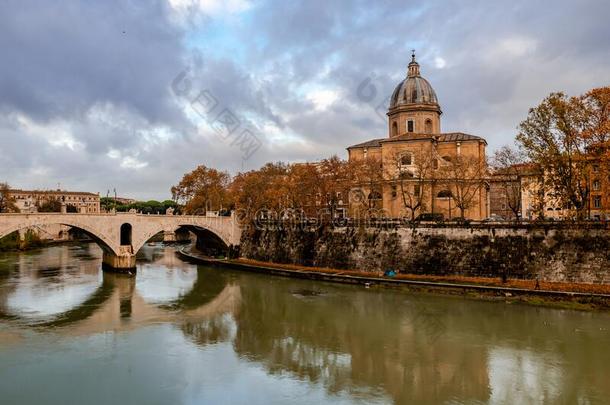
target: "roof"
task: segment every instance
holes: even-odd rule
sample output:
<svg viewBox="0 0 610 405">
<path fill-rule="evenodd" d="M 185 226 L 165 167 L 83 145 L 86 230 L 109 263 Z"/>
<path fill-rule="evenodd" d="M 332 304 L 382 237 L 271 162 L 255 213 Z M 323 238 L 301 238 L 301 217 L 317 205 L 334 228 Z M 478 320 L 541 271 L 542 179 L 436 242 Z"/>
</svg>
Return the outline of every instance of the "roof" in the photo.
<svg viewBox="0 0 610 405">
<path fill-rule="evenodd" d="M 405 105 L 425 104 L 429 105 L 433 105 L 438 108 L 438 100 L 435 91 L 427 80 L 421 77 L 419 65 L 415 59 L 415 55 L 412 53 L 412 59 L 408 66 L 407 77 L 397 85 L 390 99 L 390 109 Z"/>
<path fill-rule="evenodd" d="M 426 139 L 435 140 L 438 142 L 446 142 L 469 141 L 482 141 L 486 143 L 485 139 L 481 137 L 469 134 L 458 132 L 451 132 L 453 133 L 430 134 L 414 133 L 410 133 L 384 139 L 380 142 L 397 142 L 401 141 L 424 140 Z"/>
<path fill-rule="evenodd" d="M 420 104 L 429 104 L 438 106 L 438 100 L 435 91 L 427 80 L 420 76 L 414 76 L 405 79 L 397 85 L 391 97 L 390 108 L 393 108 L 401 105 Z"/>
<path fill-rule="evenodd" d="M 444 142 L 465 141 L 482 141 L 487 142 L 484 138 L 477 136 L 469 134 L 458 132 L 454 132 L 450 133 L 444 133 L 440 134 L 440 139 L 437 140 L 440 142 Z"/>
<path fill-rule="evenodd" d="M 378 138 L 380 139 L 375 139 L 371 140 L 361 143 L 353 145 L 347 147 L 347 149 L 358 148 L 381 147 L 381 142 L 385 140 L 387 138 Z"/>
<path fill-rule="evenodd" d="M 27 194 L 60 195 L 78 195 L 99 196 L 99 194 L 88 192 L 62 191 L 64 190 L 30 190 L 14 189 L 10 189 L 8 193 L 15 194 Z"/>
<path fill-rule="evenodd" d="M 375 139 L 348 147 L 347 149 L 357 148 L 380 147 L 382 143 L 389 142 L 412 141 L 419 140 L 434 139 L 438 142 L 476 141 L 481 141 L 486 143 L 485 139 L 481 137 L 469 134 L 458 132 L 453 132 L 449 133 L 433 134 L 410 133 L 388 138 Z"/>
</svg>

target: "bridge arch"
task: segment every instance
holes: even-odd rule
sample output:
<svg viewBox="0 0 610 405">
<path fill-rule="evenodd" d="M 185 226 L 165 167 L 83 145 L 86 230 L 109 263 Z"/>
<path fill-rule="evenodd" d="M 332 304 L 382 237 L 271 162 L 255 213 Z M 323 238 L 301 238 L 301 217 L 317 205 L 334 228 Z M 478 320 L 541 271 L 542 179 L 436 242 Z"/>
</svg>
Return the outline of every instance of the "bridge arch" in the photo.
<svg viewBox="0 0 610 405">
<path fill-rule="evenodd" d="M 78 222 L 67 221 L 63 218 L 60 220 L 49 220 L 33 221 L 11 226 L 0 230 L 0 239 L 4 238 L 12 233 L 25 229 L 49 225 L 63 225 L 80 230 L 93 240 L 104 251 L 108 253 L 118 254 L 118 250 L 113 246 L 112 239 L 99 230 Z"/>
<path fill-rule="evenodd" d="M 211 238 L 216 241 L 222 243 L 223 247 L 227 249 L 231 246 L 231 241 L 229 240 L 220 233 L 210 227 L 199 224 L 194 221 L 192 222 L 185 222 L 177 224 L 173 224 L 169 226 L 161 224 L 155 227 L 151 228 L 143 234 L 138 236 L 136 240 L 134 240 L 132 244 L 134 253 L 137 253 L 144 245 L 148 241 L 156 235 L 163 232 L 170 232 L 174 233 L 182 229 L 186 229 L 194 233 L 199 238 L 200 236 Z"/>
</svg>

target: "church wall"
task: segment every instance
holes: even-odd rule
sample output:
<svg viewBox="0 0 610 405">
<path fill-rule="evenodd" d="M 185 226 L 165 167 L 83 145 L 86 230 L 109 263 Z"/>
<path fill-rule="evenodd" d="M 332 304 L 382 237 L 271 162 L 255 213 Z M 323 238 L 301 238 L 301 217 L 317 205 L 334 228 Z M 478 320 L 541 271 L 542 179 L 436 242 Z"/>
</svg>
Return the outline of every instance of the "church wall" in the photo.
<svg viewBox="0 0 610 405">
<path fill-rule="evenodd" d="M 415 217 L 422 213 L 438 213 L 442 214 L 446 220 L 459 218 L 461 214 L 453 199 L 437 197 L 438 192 L 445 188 L 438 184 L 434 186 L 429 184 L 424 186 L 423 193 L 424 197 L 422 207 L 416 211 Z M 384 184 L 383 193 L 383 205 L 386 215 L 393 218 L 410 218 L 411 210 L 405 207 L 401 194 L 400 182 Z M 481 220 L 488 217 L 486 204 L 487 196 L 487 190 L 481 189 L 475 195 L 473 206 L 465 211 L 465 218 L 473 220 Z M 405 183 L 404 187 L 413 187 L 413 183 Z M 392 185 L 395 185 L 396 195 L 394 198 Z"/>
<path fill-rule="evenodd" d="M 400 188 L 400 182 L 392 182 L 396 177 L 396 158 L 406 151 L 414 154 L 414 159 L 418 160 L 418 155 L 428 154 L 433 144 L 428 140 L 420 141 L 398 142 L 387 142 L 382 145 L 382 156 L 384 168 L 384 176 L 387 181 L 383 188 L 383 207 L 387 215 L 391 217 L 410 217 L 410 210 L 404 206 Z M 424 186 L 425 203 L 416 215 L 420 213 L 443 213 L 446 219 L 459 217 L 460 213 L 454 202 L 444 198 L 436 198 L 437 194 L 447 187 L 438 182 L 435 186 Z M 474 200 L 473 207 L 466 210 L 466 218 L 473 219 L 483 219 L 488 216 L 487 203 L 487 192 L 483 189 L 478 192 Z M 460 146 L 460 153 L 464 155 L 479 157 L 481 152 L 481 145 L 484 149 L 484 144 L 479 142 L 463 141 Z M 440 142 L 436 147 L 438 157 L 448 156 L 455 157 L 457 153 L 457 142 Z M 415 183 L 405 183 L 405 187 L 413 187 Z M 414 167 L 418 167 L 416 161 Z"/>
<path fill-rule="evenodd" d="M 348 156 L 349 160 L 361 160 L 365 158 L 365 149 L 366 151 L 366 156 L 369 158 L 381 159 L 381 147 L 368 147 L 366 148 L 351 148 L 348 152 Z"/>
</svg>

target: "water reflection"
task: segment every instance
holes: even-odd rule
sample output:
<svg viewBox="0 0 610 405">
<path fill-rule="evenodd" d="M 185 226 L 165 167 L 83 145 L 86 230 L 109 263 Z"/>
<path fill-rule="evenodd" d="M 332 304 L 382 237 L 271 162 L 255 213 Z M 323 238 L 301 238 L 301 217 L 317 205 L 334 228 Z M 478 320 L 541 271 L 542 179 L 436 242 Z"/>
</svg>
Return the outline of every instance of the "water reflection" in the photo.
<svg viewBox="0 0 610 405">
<path fill-rule="evenodd" d="M 21 403 L 33 398 L 23 387 L 30 381 L 57 389 L 44 402 L 66 403 L 72 396 L 65 380 L 46 381 L 49 367 L 72 370 L 84 361 L 95 372 L 77 374 L 72 377 L 105 402 L 182 403 L 457 403 L 601 403 L 610 396 L 609 315 L 602 313 L 589 313 L 476 301 L 453 297 L 436 297 L 280 278 L 199 267 L 177 260 L 172 247 L 152 243 L 141 251 L 137 278 L 100 273 L 100 251 L 93 245 L 56 247 L 26 254 L 0 256 L 0 305 L 4 320 L 0 325 L 0 390 Z M 103 374 L 106 384 L 116 384 L 112 398 L 93 382 Z M 32 353 L 46 355 L 45 367 L 32 360 Z M 140 384 L 147 389 L 132 390 Z"/>
<path fill-rule="evenodd" d="M 53 247 L 26 255 L 18 255 L 18 269 L 5 267 L 1 270 L 8 274 L 0 287 L 0 316 L 21 326 L 32 326 L 36 328 L 70 326 L 69 334 L 87 334 L 136 328 L 152 323 L 197 319 L 233 311 L 240 298 L 239 288 L 228 284 L 218 272 L 200 271 L 194 266 L 180 262 L 181 268 L 168 267 L 167 263 L 175 263 L 167 257 L 174 257 L 174 250 L 157 243 L 143 249 L 143 264 L 139 265 L 137 277 L 101 272 L 100 265 L 101 252 L 86 245 Z M 75 257 L 79 257 L 78 266 L 73 265 Z"/>
</svg>

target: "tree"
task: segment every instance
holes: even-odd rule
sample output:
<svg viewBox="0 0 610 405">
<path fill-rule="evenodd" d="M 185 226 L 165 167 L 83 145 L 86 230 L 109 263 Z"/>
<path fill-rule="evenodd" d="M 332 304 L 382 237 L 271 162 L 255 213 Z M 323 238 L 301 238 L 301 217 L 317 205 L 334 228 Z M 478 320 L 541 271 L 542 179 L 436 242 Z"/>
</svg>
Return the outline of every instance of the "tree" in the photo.
<svg viewBox="0 0 610 405">
<path fill-rule="evenodd" d="M 328 210 L 329 218 L 335 219 L 339 202 L 343 202 L 343 199 L 347 197 L 351 187 L 350 179 L 351 177 L 348 163 L 334 155 L 329 158 L 324 159 L 318 163 L 319 178 L 318 193 L 321 198 L 321 206 Z"/>
<path fill-rule="evenodd" d="M 578 218 L 584 218 L 587 210 L 591 191 L 592 169 L 592 158 L 608 161 L 608 147 L 599 148 L 600 145 L 606 145 L 610 139 L 610 87 L 594 89 L 579 97 L 568 97 L 563 93 L 552 93 L 538 106 L 529 110 L 528 116 L 520 125 L 517 140 L 529 158 L 543 169 L 545 185 L 550 188 L 549 195 L 559 201 L 564 207 L 574 207 Z M 593 150 L 607 150 L 596 157 L 591 155 Z"/>
<path fill-rule="evenodd" d="M 100 200 L 100 208 L 104 211 L 110 212 L 115 206 L 115 202 L 114 198 L 110 197 L 101 197 Z"/>
<path fill-rule="evenodd" d="M 49 198 L 51 199 L 46 200 L 41 203 L 39 202 L 37 208 L 38 212 L 61 212 L 61 203 L 58 199 L 54 198 Z"/>
<path fill-rule="evenodd" d="M 440 175 L 439 177 L 440 181 L 447 189 L 456 206 L 460 211 L 460 217 L 463 219 L 467 210 L 475 205 L 476 199 L 485 185 L 485 177 L 487 172 L 486 163 L 475 156 L 461 155 L 457 155 L 449 161 L 444 160 L 439 167 Z"/>
<path fill-rule="evenodd" d="M 491 161 L 491 166 L 494 171 L 494 179 L 499 188 L 501 194 L 504 200 L 516 219 L 520 220 L 522 209 L 522 190 L 526 186 L 523 174 L 525 167 L 525 161 L 523 153 L 508 146 L 496 150 Z"/>
<path fill-rule="evenodd" d="M 171 188 L 172 197 L 177 202 L 184 205 L 184 212 L 188 214 L 192 214 L 204 212 L 210 210 L 219 210 L 224 207 L 229 203 L 227 189 L 230 182 L 230 177 L 228 173 L 201 165 L 192 171 L 184 175 L 181 181 L 176 185 Z"/>
<path fill-rule="evenodd" d="M 430 195 L 429 185 L 435 178 L 434 170 L 438 167 L 438 163 L 432 147 L 422 147 L 417 149 L 396 151 L 390 156 L 387 177 L 397 186 L 401 201 L 404 209 L 408 211 L 412 220 L 414 220 L 417 212 L 426 209 L 426 202 Z"/>
<path fill-rule="evenodd" d="M 242 210 L 246 213 L 248 218 L 253 219 L 258 212 L 262 210 L 269 210 L 277 213 L 290 205 L 290 200 L 287 185 L 287 179 L 289 167 L 286 163 L 279 162 L 277 163 L 268 163 L 260 169 L 238 174 L 234 177 L 230 185 L 229 190 L 231 200 L 237 209 Z"/>
<path fill-rule="evenodd" d="M 10 186 L 6 183 L 0 183 L 0 213 L 13 212 L 17 210 L 16 205 L 15 207 L 14 200 L 10 194 Z"/>
<path fill-rule="evenodd" d="M 600 191 L 605 191 L 606 197 L 606 203 L 601 211 L 607 214 L 610 207 L 610 87 L 604 87 L 591 90 L 581 97 L 585 108 L 587 119 L 587 129 L 583 132 L 583 136 L 589 145 L 587 150 L 592 174 L 592 190 L 595 194 L 591 199 L 597 198 L 604 199 L 603 195 L 596 194 Z"/>
<path fill-rule="evenodd" d="M 351 202 L 353 206 L 359 206 L 367 211 L 373 209 L 382 208 L 377 205 L 379 205 L 383 182 L 383 167 L 380 158 L 369 156 L 362 159 L 359 159 L 348 162 L 348 170 L 349 176 L 348 180 L 351 187 Z"/>
<path fill-rule="evenodd" d="M 318 188 L 320 180 L 320 173 L 316 164 L 310 163 L 305 163 L 301 164 L 291 164 L 287 171 L 286 190 L 290 207 L 297 212 L 301 212 L 307 215 L 315 215 L 317 207 L 317 196 L 320 192 Z"/>
</svg>

